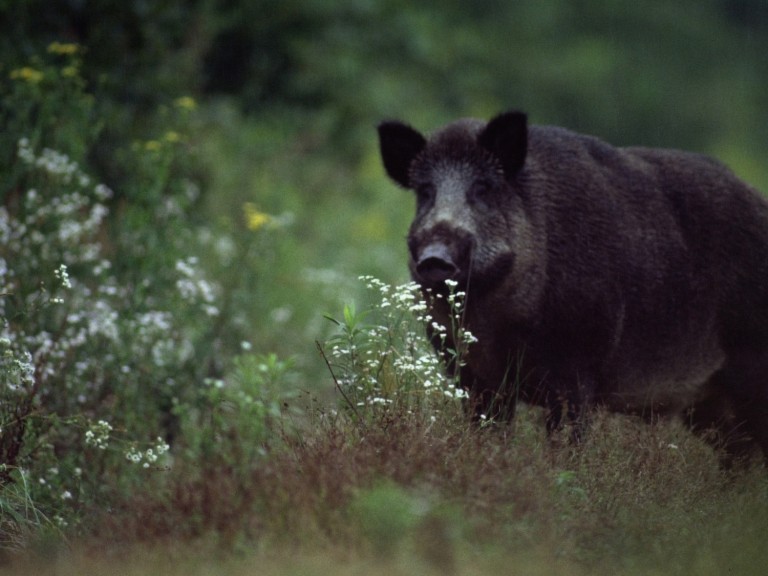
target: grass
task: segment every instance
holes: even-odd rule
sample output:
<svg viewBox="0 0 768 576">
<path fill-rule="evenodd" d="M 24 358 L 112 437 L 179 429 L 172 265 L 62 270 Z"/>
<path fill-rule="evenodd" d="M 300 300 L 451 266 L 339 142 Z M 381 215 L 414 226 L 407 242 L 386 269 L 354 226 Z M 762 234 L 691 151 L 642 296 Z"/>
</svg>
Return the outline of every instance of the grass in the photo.
<svg viewBox="0 0 768 576">
<path fill-rule="evenodd" d="M 282 443 L 248 472 L 212 461 L 197 470 L 184 466 L 157 473 L 147 488 L 100 518 L 91 535 L 52 563 L 45 553 L 42 566 L 57 573 L 128 574 L 162 573 L 175 574 L 293 574 L 297 573 L 478 574 L 515 573 L 536 574 L 563 570 L 571 574 L 763 574 L 768 562 L 768 494 L 763 469 L 755 468 L 730 476 L 719 470 L 714 453 L 675 421 L 648 425 L 628 417 L 597 413 L 583 447 L 553 444 L 543 436 L 539 410 L 523 410 L 515 424 L 476 430 L 454 417 L 425 418 L 401 413 L 386 414 L 363 429 L 347 417 L 318 414 L 302 434 L 284 436 Z M 10 564 L 8 574 L 42 573 L 34 556 Z"/>
</svg>

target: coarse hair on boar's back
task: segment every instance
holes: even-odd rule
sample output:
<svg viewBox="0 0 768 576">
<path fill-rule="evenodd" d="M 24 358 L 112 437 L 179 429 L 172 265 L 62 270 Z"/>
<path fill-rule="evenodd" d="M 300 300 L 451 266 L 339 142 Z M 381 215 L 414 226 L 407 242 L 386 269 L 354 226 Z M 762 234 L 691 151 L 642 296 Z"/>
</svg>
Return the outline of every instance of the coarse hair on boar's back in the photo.
<svg viewBox="0 0 768 576">
<path fill-rule="evenodd" d="M 433 317 L 451 333 L 446 299 L 435 296 L 447 293 L 445 280 L 453 280 L 466 295 L 463 323 L 478 340 L 468 350 L 463 367 L 448 360 L 450 370 L 458 369 L 475 417 L 512 418 L 517 400 L 545 407 L 548 432 L 568 424 L 577 439 L 585 410 L 598 403 L 616 411 L 653 416 L 674 413 L 724 449 L 726 463 L 749 454 L 757 444 L 768 458 L 768 202 L 724 166 L 705 156 L 679 151 L 634 147 L 622 148 L 557 127 L 529 125 L 524 113 L 512 111 L 498 115 L 488 122 L 462 118 L 426 137 L 401 121 L 387 121 L 378 126 L 381 154 L 386 172 L 398 185 L 415 191 L 416 213 L 408 235 L 411 276 L 430 297 Z M 449 337 L 443 349 L 456 349 Z"/>
</svg>

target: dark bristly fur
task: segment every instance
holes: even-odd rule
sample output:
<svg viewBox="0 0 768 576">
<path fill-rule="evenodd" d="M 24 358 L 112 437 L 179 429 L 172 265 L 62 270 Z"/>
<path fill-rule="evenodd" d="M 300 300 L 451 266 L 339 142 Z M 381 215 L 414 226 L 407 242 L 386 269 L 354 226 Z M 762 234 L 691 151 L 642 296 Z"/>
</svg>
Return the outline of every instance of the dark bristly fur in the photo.
<svg viewBox="0 0 768 576">
<path fill-rule="evenodd" d="M 427 138 L 402 122 L 385 122 L 378 127 L 385 169 L 395 182 L 417 193 L 417 212 L 408 237 L 412 277 L 426 289 L 445 290 L 444 280 L 454 278 L 467 293 L 465 323 L 479 341 L 471 346 L 461 377 L 478 414 L 511 417 L 518 398 L 548 408 L 547 427 L 551 431 L 569 421 L 577 434 L 584 408 L 600 403 L 614 410 L 651 415 L 682 413 L 694 430 L 719 432 L 713 435 L 731 457 L 744 455 L 755 442 L 768 457 L 768 202 L 724 166 L 704 156 L 673 150 L 613 147 L 600 140 L 555 127 L 528 126 L 525 114 L 507 111 L 488 122 L 464 119 L 450 124 Z M 447 311 L 436 302 L 433 315 L 448 326 Z"/>
</svg>

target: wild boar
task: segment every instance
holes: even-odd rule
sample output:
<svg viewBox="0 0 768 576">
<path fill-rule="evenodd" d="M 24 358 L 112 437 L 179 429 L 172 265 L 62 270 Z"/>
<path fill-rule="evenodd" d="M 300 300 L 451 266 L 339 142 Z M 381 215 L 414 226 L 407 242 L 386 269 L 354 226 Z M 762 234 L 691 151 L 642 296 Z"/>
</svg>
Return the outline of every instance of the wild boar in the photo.
<svg viewBox="0 0 768 576">
<path fill-rule="evenodd" d="M 448 329 L 448 313 L 445 280 L 453 280 L 466 295 L 463 323 L 478 340 L 469 349 L 459 375 L 477 417 L 512 418 L 517 400 L 544 406 L 548 432 L 568 424 L 577 437 L 585 410 L 599 404 L 616 411 L 647 415 L 681 414 L 694 431 L 717 431 L 716 440 L 730 458 L 747 454 L 756 443 L 768 455 L 768 201 L 716 160 L 688 152 L 637 147 L 616 148 L 596 138 L 557 127 L 528 125 L 526 114 L 511 110 L 487 122 L 466 118 L 447 125 L 428 138 L 404 123 L 388 120 L 377 127 L 384 169 L 397 184 L 416 192 L 416 214 L 407 238 L 412 276 L 431 297 L 433 316 Z M 448 350 L 456 345 L 449 340 L 441 347 Z"/>
</svg>

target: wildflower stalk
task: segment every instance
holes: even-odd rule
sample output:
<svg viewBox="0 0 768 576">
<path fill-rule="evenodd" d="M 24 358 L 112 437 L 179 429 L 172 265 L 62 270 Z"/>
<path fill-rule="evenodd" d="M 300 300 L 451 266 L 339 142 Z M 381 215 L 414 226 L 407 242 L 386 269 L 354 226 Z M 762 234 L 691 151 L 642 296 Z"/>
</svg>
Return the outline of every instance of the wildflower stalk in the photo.
<svg viewBox="0 0 768 576">
<path fill-rule="evenodd" d="M 332 366 L 320 342 L 316 340 L 316 346 L 328 369 L 334 383 L 336 389 L 342 396 L 347 406 L 354 414 L 358 422 L 362 422 L 362 420 L 356 406 L 347 395 L 344 390 L 344 388 L 339 382 L 335 374 Z"/>
<path fill-rule="evenodd" d="M 467 394 L 457 386 L 458 378 L 445 372 L 442 360 L 425 335 L 426 328 L 434 324 L 430 309 L 418 285 L 412 282 L 398 286 L 391 286 L 367 275 L 361 279 L 369 289 L 378 295 L 379 301 L 373 309 L 357 314 L 353 306 L 344 306 L 343 321 L 330 318 L 341 330 L 326 343 L 327 353 L 323 347 L 318 345 L 328 368 L 345 404 L 351 409 L 357 419 L 396 407 L 431 414 L 463 399 Z M 455 327 L 461 338 L 461 346 L 454 353 L 459 361 L 469 341 L 457 315 Z M 362 321 L 367 314 L 376 321 L 370 323 Z M 454 312 L 458 312 L 460 306 L 456 306 Z"/>
</svg>

